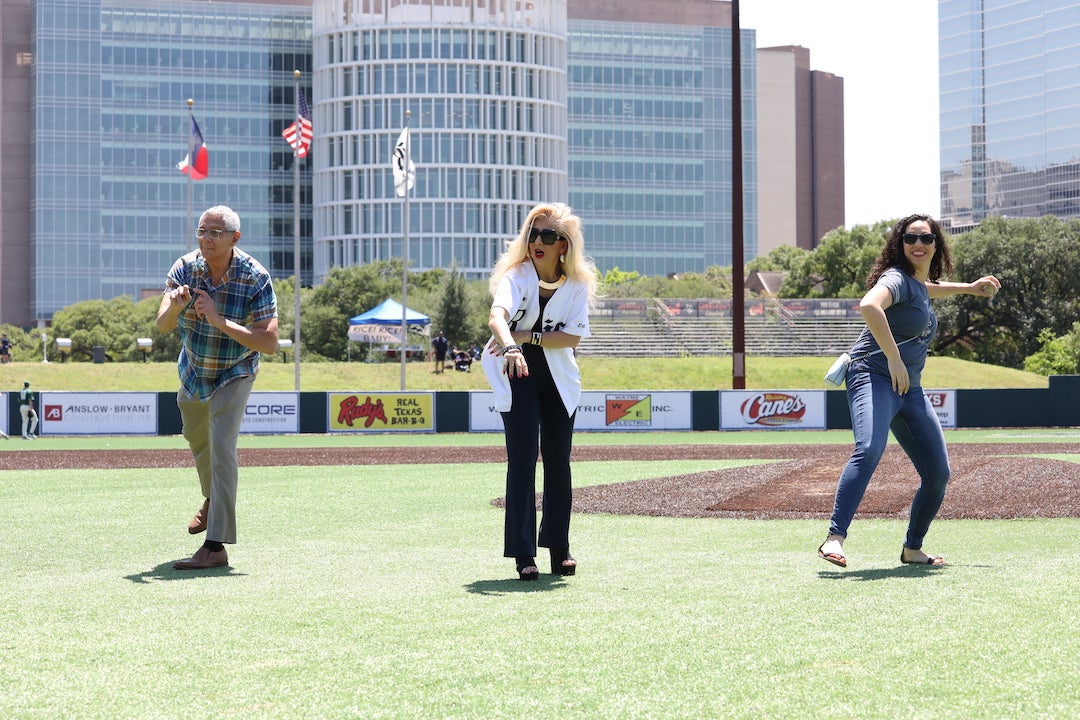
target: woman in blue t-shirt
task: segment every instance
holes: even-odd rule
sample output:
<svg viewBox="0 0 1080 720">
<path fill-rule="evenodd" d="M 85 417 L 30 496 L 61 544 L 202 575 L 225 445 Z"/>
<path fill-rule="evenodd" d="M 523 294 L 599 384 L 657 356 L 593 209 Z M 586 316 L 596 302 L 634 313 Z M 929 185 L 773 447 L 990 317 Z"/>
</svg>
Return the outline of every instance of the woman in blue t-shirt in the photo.
<svg viewBox="0 0 1080 720">
<path fill-rule="evenodd" d="M 940 278 L 953 270 L 944 233 L 935 219 L 919 213 L 897 221 L 867 280 L 868 291 L 859 304 L 866 326 L 850 351 L 851 361 L 846 377 L 847 395 L 855 441 L 854 451 L 839 478 L 828 537 L 818 550 L 819 557 L 844 568 L 848 563 L 842 547 L 852 519 L 886 447 L 890 429 L 920 475 L 921 483 L 912 502 L 907 533 L 901 553 L 901 563 L 944 565 L 944 558 L 929 555 L 922 550 L 923 539 L 942 502 L 950 472 L 947 451 L 939 420 L 921 386 L 921 373 L 938 322 L 929 300 L 962 293 L 992 298 L 1001 285 L 995 276 L 985 276 L 971 283 L 940 282 Z"/>
</svg>

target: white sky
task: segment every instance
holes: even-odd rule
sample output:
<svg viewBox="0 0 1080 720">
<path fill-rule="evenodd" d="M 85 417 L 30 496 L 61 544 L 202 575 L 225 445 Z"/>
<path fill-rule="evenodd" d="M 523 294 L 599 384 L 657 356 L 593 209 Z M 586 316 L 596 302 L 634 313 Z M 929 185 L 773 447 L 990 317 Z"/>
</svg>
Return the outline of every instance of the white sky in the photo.
<svg viewBox="0 0 1080 720">
<path fill-rule="evenodd" d="M 756 30 L 757 47 L 800 45 L 810 50 L 810 68 L 841 76 L 844 80 L 846 219 L 847 227 L 900 217 L 915 212 L 927 212 L 938 218 L 940 208 L 939 181 L 937 0 L 740 0 L 740 28 Z"/>
</svg>

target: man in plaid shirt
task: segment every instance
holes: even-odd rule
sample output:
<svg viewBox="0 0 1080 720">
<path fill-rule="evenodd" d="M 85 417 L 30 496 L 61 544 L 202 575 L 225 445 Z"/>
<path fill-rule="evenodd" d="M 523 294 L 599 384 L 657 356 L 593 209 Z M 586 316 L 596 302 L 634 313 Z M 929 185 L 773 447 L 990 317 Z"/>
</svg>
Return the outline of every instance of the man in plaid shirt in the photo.
<svg viewBox="0 0 1080 720">
<path fill-rule="evenodd" d="M 192 535 L 207 530 L 206 540 L 191 558 L 175 563 L 176 569 L 205 569 L 229 564 L 224 545 L 236 543 L 237 438 L 262 353 L 278 351 L 278 326 L 276 300 L 269 273 L 260 263 L 236 247 L 241 234 L 239 216 L 227 206 L 214 206 L 203 212 L 195 234 L 200 248 L 179 258 L 168 273 L 164 295 L 157 316 L 157 329 L 163 334 L 179 329 L 182 345 L 178 362 L 180 388 L 177 397 L 185 437 L 193 453 L 205 501 L 187 528 Z"/>
</svg>

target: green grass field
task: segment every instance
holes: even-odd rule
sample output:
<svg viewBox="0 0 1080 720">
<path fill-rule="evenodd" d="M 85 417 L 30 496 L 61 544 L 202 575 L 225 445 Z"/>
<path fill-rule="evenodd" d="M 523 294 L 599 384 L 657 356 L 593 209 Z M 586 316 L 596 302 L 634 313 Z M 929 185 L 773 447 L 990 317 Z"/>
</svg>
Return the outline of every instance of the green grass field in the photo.
<svg viewBox="0 0 1080 720">
<path fill-rule="evenodd" d="M 582 357 L 580 361 L 584 388 L 600 390 L 712 390 L 732 388 L 732 366 L 730 358 L 627 359 Z M 17 391 L 27 379 L 39 390 L 171 391 L 178 387 L 175 363 L 51 363 L 14 363 L 0 366 L 0 389 Z M 1044 376 L 1013 369 L 946 358 L 929 358 L 923 377 L 924 388 L 1047 388 L 1049 380 Z M 392 391 L 401 390 L 401 367 L 399 363 L 309 363 L 301 365 L 301 391 L 357 390 Z M 831 388 L 822 379 L 833 357 L 752 357 L 748 358 L 745 382 L 747 389 L 812 389 Z M 406 363 L 406 390 L 486 390 L 490 388 L 479 366 L 469 373 L 450 371 L 436 375 L 430 362 Z M 268 391 L 295 390 L 295 367 L 290 363 L 264 362 L 254 389 Z"/>
<path fill-rule="evenodd" d="M 851 564 L 845 572 L 815 557 L 827 522 L 688 519 L 574 514 L 573 549 L 581 564 L 577 577 L 520 584 L 501 552 L 502 512 L 489 503 L 503 492 L 502 464 L 402 465 L 393 466 L 241 468 L 239 544 L 230 548 L 231 567 L 207 572 L 175 572 L 170 565 L 198 547 L 185 526 L 199 499 L 192 470 L 6 471 L 0 494 L 7 521 L 0 567 L 0 718 L 795 718 L 1066 718 L 1080 716 L 1076 654 L 1080 630 L 1077 519 L 937 522 L 927 543 L 953 563 L 944 569 L 898 565 L 903 522 L 856 519 L 847 548 Z M 725 460 L 673 462 L 576 462 L 577 487 L 725 467 Z M 242 446 L 351 443 L 499 443 L 497 435 L 352 438 L 242 438 Z M 582 434 L 579 442 L 764 442 L 762 433 Z M 39 440 L 32 448 L 61 452 L 80 447 L 183 447 L 180 438 L 60 438 Z M 1074 431 L 951 431 L 950 443 L 1075 437 Z M 849 442 L 846 433 L 767 433 L 768 442 Z"/>
</svg>

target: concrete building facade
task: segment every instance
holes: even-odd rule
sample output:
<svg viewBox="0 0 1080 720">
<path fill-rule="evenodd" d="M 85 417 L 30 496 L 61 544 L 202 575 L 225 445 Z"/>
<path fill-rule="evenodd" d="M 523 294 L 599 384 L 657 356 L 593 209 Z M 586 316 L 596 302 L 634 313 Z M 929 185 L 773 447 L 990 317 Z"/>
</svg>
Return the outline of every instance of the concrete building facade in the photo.
<svg viewBox="0 0 1080 720">
<path fill-rule="evenodd" d="M 844 184 L 844 114 L 843 79 L 830 73 L 810 69 L 810 51 L 804 47 L 785 46 L 757 49 L 758 146 L 759 254 L 764 254 L 781 245 L 792 245 L 809 250 L 815 248 L 826 233 L 845 224 Z"/>
</svg>

